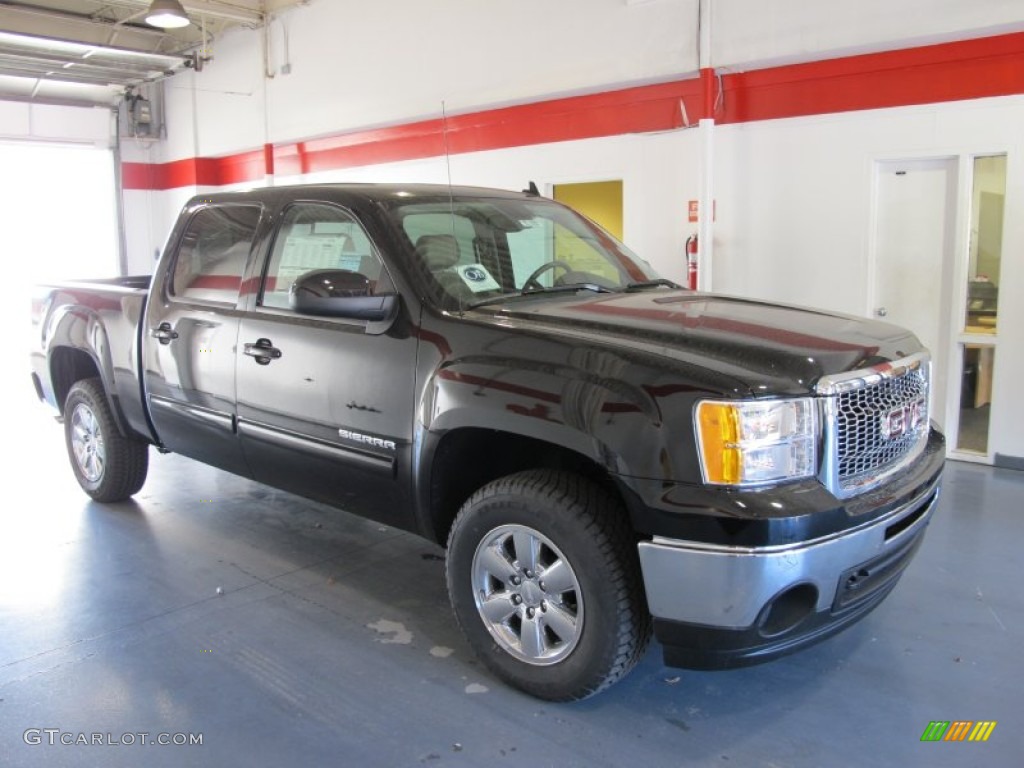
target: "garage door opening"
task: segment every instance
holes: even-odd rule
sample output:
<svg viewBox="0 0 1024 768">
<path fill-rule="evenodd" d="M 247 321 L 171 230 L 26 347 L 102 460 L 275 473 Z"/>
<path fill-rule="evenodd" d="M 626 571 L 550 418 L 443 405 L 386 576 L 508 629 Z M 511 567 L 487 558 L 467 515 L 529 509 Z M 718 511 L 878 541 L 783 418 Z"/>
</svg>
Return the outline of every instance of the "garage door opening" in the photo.
<svg viewBox="0 0 1024 768">
<path fill-rule="evenodd" d="M 4 181 L 0 188 L 0 199 L 7 221 L 12 222 L 0 234 L 0 243 L 9 263 L 26 282 L 77 277 L 110 277 L 118 273 L 118 244 L 114 163 L 112 151 L 95 147 L 22 143 L 0 143 L 0 167 L 4 167 Z"/>
<path fill-rule="evenodd" d="M 5 271 L 13 300 L 0 302 L 0 322 L 14 333 L 18 364 L 11 367 L 3 382 L 2 394 L 17 394 L 16 401 L 23 402 L 32 392 L 27 374 L 30 301 L 34 284 L 51 280 L 110 277 L 118 274 L 119 255 L 114 160 L 111 150 L 87 145 L 0 142 L 0 166 L 5 170 L 0 190 L 0 208 L 3 212 L 5 225 L 0 232 L 0 252 L 4 253 Z"/>
</svg>

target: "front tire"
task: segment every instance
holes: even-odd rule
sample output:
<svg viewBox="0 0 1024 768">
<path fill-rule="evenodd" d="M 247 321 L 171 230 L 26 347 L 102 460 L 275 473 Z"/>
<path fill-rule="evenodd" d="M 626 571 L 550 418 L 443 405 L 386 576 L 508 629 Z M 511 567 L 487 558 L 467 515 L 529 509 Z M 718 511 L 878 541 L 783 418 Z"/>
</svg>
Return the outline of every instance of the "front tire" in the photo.
<svg viewBox="0 0 1024 768">
<path fill-rule="evenodd" d="M 550 470 L 531 470 L 502 478 L 483 487 L 464 504 L 453 525 L 448 541 L 447 586 L 456 617 L 474 651 L 495 675 L 511 685 L 540 698 L 555 701 L 579 700 L 600 692 L 624 676 L 642 657 L 650 638 L 650 620 L 645 603 L 635 541 L 623 509 L 608 493 L 578 475 Z"/>
<path fill-rule="evenodd" d="M 73 471 L 82 489 L 96 501 L 105 502 L 124 501 L 142 488 L 148 472 L 148 444 L 140 440 L 125 437 L 119 431 L 109 407 L 101 381 L 95 378 L 78 381 L 71 389 L 65 401 L 64 420 L 66 444 Z"/>
</svg>

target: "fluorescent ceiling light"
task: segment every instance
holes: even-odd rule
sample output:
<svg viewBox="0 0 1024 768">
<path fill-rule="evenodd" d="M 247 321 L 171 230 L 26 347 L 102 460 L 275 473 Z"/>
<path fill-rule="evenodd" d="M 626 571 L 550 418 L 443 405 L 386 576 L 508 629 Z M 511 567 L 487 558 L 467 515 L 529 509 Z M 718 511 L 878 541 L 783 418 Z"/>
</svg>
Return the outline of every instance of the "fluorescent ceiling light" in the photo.
<svg viewBox="0 0 1024 768">
<path fill-rule="evenodd" d="M 162 28 L 179 28 L 187 26 L 191 23 L 188 18 L 184 9 L 178 0 L 153 0 L 144 20 L 150 25 Z"/>
</svg>

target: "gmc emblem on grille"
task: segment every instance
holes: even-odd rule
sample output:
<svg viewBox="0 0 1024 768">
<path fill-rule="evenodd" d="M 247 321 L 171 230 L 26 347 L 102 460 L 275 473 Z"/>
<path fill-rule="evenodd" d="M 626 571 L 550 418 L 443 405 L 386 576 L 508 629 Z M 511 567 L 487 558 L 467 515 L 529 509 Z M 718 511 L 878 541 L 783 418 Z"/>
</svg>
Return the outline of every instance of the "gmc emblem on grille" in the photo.
<svg viewBox="0 0 1024 768">
<path fill-rule="evenodd" d="M 924 400 L 918 400 L 906 405 L 898 407 L 882 415 L 880 422 L 880 430 L 883 437 L 890 440 L 898 439 L 915 431 L 925 421 L 927 409 Z"/>
</svg>

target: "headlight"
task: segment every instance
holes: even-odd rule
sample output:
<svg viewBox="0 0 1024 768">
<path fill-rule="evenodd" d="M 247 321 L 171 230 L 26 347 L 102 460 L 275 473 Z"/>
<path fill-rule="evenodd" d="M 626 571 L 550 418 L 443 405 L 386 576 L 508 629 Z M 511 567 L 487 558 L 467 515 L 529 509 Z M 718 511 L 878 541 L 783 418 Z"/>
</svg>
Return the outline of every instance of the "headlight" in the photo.
<svg viewBox="0 0 1024 768">
<path fill-rule="evenodd" d="M 777 481 L 811 477 L 817 472 L 816 449 L 817 428 L 814 401 L 809 398 L 768 401 L 703 401 L 698 404 L 696 424 L 703 477 L 706 483 L 725 485 L 754 485 Z"/>
</svg>

